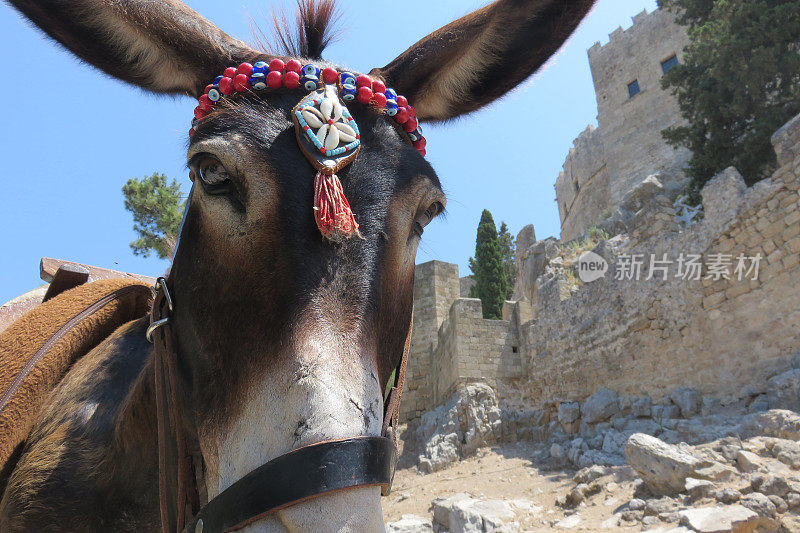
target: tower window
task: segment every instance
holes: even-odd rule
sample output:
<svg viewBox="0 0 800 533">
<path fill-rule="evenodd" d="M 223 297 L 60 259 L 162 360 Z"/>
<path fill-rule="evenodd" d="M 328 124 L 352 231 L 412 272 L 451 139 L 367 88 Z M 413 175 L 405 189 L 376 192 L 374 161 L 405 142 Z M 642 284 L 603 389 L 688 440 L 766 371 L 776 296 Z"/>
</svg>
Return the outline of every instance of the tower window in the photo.
<svg viewBox="0 0 800 533">
<path fill-rule="evenodd" d="M 629 98 L 632 98 L 641 92 L 638 80 L 631 81 L 628 85 Z"/>
<path fill-rule="evenodd" d="M 662 71 L 665 74 L 674 67 L 678 65 L 679 63 L 676 55 L 672 55 L 672 56 L 665 60 L 661 62 Z"/>
</svg>

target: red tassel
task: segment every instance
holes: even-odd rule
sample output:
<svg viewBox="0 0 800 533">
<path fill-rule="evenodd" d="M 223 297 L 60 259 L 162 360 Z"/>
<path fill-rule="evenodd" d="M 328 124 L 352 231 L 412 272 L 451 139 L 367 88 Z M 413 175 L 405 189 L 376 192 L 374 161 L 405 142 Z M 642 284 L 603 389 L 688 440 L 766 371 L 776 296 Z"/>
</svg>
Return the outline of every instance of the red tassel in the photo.
<svg viewBox="0 0 800 533">
<path fill-rule="evenodd" d="M 323 237 L 330 241 L 338 243 L 354 235 L 360 236 L 358 224 L 355 220 L 352 210 L 347 199 L 344 194 L 339 178 L 334 174 L 326 174 L 318 171 L 315 178 L 314 191 L 314 214 L 317 225 Z"/>
</svg>

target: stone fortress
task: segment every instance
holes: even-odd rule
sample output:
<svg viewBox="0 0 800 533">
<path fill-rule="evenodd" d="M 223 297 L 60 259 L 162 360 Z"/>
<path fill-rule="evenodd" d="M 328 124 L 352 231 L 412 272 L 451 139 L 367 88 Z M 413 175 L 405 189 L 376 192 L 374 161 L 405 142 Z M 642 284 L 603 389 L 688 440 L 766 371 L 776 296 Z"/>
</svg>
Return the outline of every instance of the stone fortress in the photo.
<svg viewBox="0 0 800 533">
<path fill-rule="evenodd" d="M 660 172 L 662 182 L 672 197 L 681 188 L 683 177 L 681 170 L 690 155 L 686 149 L 673 149 L 664 142 L 660 131 L 681 121 L 675 97 L 661 88 L 661 78 L 667 70 L 682 60 L 683 48 L 689 43 L 685 29 L 675 23 L 672 13 L 660 9 L 650 13 L 644 11 L 633 18 L 633 25 L 626 30 L 619 28 L 610 34 L 607 45 L 596 43 L 587 52 L 596 94 L 598 112 L 597 119 L 598 127 L 589 126 L 575 140 L 555 184 L 556 194 L 562 230 L 561 239 L 570 240 L 580 235 L 590 226 L 600 221 L 612 206 L 619 204 L 626 193 L 651 173 Z"/>
<path fill-rule="evenodd" d="M 502 320 L 483 320 L 480 300 L 465 298 L 470 279 L 459 277 L 458 266 L 438 261 L 417 265 L 414 290 L 414 328 L 402 412 L 404 421 L 414 422 L 450 399 L 466 383 L 487 383 L 494 390 L 504 411 L 539 412 L 537 425 L 555 419 L 559 405 L 586 400 L 600 390 L 612 390 L 626 398 L 642 397 L 671 409 L 670 396 L 677 389 L 690 388 L 715 405 L 739 404 L 750 410 L 770 407 L 768 380 L 800 366 L 800 116 L 791 121 L 772 137 L 780 166 L 773 176 L 748 189 L 736 169 L 729 169 L 712 179 L 702 191 L 704 213 L 697 221 L 677 216 L 673 201 L 682 181 L 681 169 L 689 154 L 671 149 L 661 138 L 660 130 L 680 120 L 674 99 L 660 88 L 659 80 L 673 55 L 679 62 L 686 37 L 667 12 L 637 14 L 631 29 L 614 31 L 605 47 L 597 44 L 588 51 L 598 99 L 598 129 L 587 128 L 574 143 L 556 183 L 563 239 L 536 240 L 532 225 L 523 229 L 517 237 L 517 281 L 513 301 L 506 302 Z M 650 257 L 675 259 L 682 254 L 699 254 L 705 263 L 700 279 L 665 278 L 648 264 Z M 710 276 L 707 263 L 714 256 L 739 257 L 761 258 L 756 279 Z M 578 279 L 577 257 L 591 249 L 610 266 L 604 278 L 586 284 Z M 645 257 L 640 280 L 616 279 L 620 257 L 638 255 Z M 606 215 L 614 213 L 614 230 L 593 239 L 582 234 Z"/>
</svg>

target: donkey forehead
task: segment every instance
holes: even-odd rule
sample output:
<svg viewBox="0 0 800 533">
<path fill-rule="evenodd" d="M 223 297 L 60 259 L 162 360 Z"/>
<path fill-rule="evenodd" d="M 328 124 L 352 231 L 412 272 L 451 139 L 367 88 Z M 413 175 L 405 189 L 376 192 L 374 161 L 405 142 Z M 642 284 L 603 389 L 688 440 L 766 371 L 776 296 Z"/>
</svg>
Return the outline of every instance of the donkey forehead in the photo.
<svg viewBox="0 0 800 533">
<path fill-rule="evenodd" d="M 246 173 L 248 164 L 259 163 L 274 167 L 281 162 L 297 168 L 298 172 L 312 172 L 308 180 L 313 179 L 313 172 L 301 152 L 294 133 L 294 125 L 290 117 L 293 108 L 306 95 L 301 91 L 288 91 L 263 97 L 238 95 L 199 123 L 190 141 L 187 156 L 189 161 L 199 153 L 210 152 L 232 166 L 231 170 Z M 407 142 L 390 122 L 388 117 L 363 104 L 351 104 L 348 108 L 356 120 L 362 133 L 361 153 L 351 166 L 360 174 L 369 173 L 364 178 L 374 182 L 380 178 L 395 187 L 400 188 L 420 179 L 443 195 L 441 183 L 432 166 Z"/>
</svg>

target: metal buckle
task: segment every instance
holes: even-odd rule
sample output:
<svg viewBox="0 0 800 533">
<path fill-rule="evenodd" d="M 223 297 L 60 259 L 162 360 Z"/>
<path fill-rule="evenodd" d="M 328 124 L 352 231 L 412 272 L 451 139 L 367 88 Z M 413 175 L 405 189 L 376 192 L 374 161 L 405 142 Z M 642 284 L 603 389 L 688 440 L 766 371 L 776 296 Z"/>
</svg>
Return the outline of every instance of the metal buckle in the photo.
<svg viewBox="0 0 800 533">
<path fill-rule="evenodd" d="M 154 300 L 156 297 L 159 290 L 162 290 L 167 304 L 168 314 L 171 315 L 174 308 L 172 299 L 169 291 L 167 287 L 167 280 L 163 277 L 159 277 L 151 290 Z M 151 322 L 146 330 L 146 340 L 152 344 L 153 340 L 152 336 L 155 330 L 168 324 L 170 320 L 170 316 L 165 318 Z"/>
</svg>

